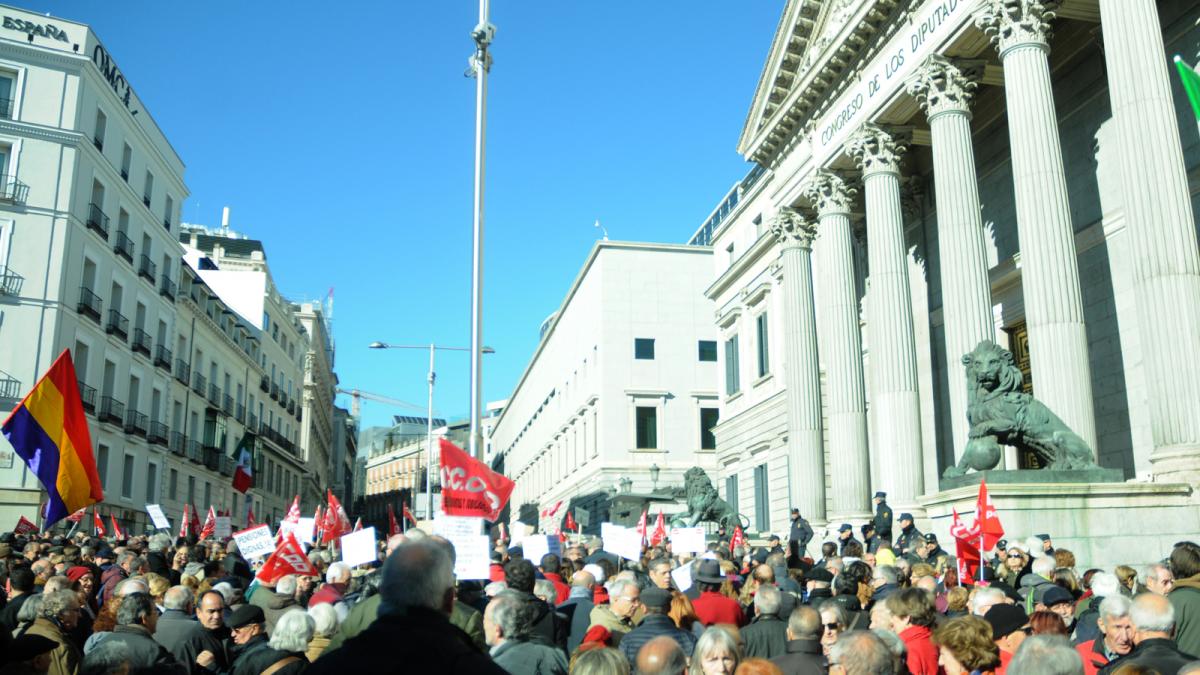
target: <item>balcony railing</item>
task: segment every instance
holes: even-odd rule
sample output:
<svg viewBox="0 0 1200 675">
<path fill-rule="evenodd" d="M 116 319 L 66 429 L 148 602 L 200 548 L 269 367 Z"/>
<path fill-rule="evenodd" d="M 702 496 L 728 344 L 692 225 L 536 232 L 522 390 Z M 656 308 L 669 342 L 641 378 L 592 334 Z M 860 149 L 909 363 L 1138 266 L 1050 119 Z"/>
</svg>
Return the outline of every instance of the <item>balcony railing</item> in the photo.
<svg viewBox="0 0 1200 675">
<path fill-rule="evenodd" d="M 221 402 L 221 388 L 215 383 L 210 383 L 208 390 L 208 400 L 215 405 L 219 406 Z"/>
<path fill-rule="evenodd" d="M 149 420 L 147 415 L 139 412 L 135 409 L 130 409 L 127 414 L 125 424 L 125 430 L 127 434 L 136 434 L 145 437 L 148 432 Z"/>
<path fill-rule="evenodd" d="M 81 400 L 83 408 L 88 412 L 94 413 L 96 408 L 96 389 L 87 385 L 83 380 L 78 380 L 78 386 L 80 393 Z"/>
<path fill-rule="evenodd" d="M 21 384 L 19 380 L 0 370 L 0 400 L 18 400 L 21 395 Z"/>
<path fill-rule="evenodd" d="M 204 457 L 204 465 L 211 470 L 218 471 L 220 466 L 220 460 L 223 454 L 223 449 L 217 446 L 209 446 L 206 441 L 203 447 Z"/>
<path fill-rule="evenodd" d="M 220 458 L 220 473 L 225 476 L 232 476 L 236 465 L 232 459 L 227 456 L 223 455 Z"/>
<path fill-rule="evenodd" d="M 173 372 L 175 379 L 186 387 L 190 377 L 190 369 L 188 364 L 181 358 L 176 358 Z"/>
<path fill-rule="evenodd" d="M 274 400 L 278 400 L 280 392 L 277 383 L 272 382 L 270 386 L 270 397 Z"/>
<path fill-rule="evenodd" d="M 186 437 L 179 431 L 169 433 L 168 448 L 171 453 L 177 456 L 186 456 Z"/>
<path fill-rule="evenodd" d="M 102 312 L 102 301 L 89 287 L 83 286 L 80 290 L 80 299 L 76 310 L 81 314 L 89 316 L 99 324 Z"/>
<path fill-rule="evenodd" d="M 140 328 L 135 328 L 133 333 L 132 350 L 143 354 L 150 358 L 152 342 L 150 335 Z"/>
<path fill-rule="evenodd" d="M 129 327 L 129 322 L 127 318 L 115 309 L 110 309 L 108 313 L 108 321 L 106 325 L 106 332 L 115 335 L 124 340 L 128 339 Z"/>
<path fill-rule="evenodd" d="M 294 415 L 296 409 L 295 400 L 288 400 L 287 409 L 287 413 Z"/>
<path fill-rule="evenodd" d="M 303 418 L 302 411 L 302 407 L 297 407 L 295 414 L 295 417 L 298 422 L 302 421 L 302 416 Z"/>
<path fill-rule="evenodd" d="M 156 279 L 157 265 L 151 260 L 149 256 L 144 253 L 140 257 L 138 271 L 139 276 L 146 278 L 153 287 Z"/>
<path fill-rule="evenodd" d="M 156 347 L 154 359 L 154 365 L 170 372 L 172 357 L 172 352 L 163 345 L 160 344 Z"/>
<path fill-rule="evenodd" d="M 237 421 L 241 423 L 245 423 L 245 417 L 246 411 L 244 403 L 238 403 L 236 407 L 236 416 Z"/>
<path fill-rule="evenodd" d="M 159 291 L 162 296 L 167 298 L 173 302 L 176 297 L 176 284 L 170 278 L 168 274 L 165 271 L 160 278 Z"/>
<path fill-rule="evenodd" d="M 26 203 L 30 186 L 16 179 L 15 175 L 4 174 L 0 176 L 0 202 L 6 202 L 19 205 Z"/>
<path fill-rule="evenodd" d="M 87 218 L 85 222 L 87 228 L 93 230 L 102 236 L 107 241 L 109 232 L 109 218 L 102 210 L 99 206 L 94 203 L 89 203 Z"/>
<path fill-rule="evenodd" d="M 167 444 L 168 430 L 166 425 L 160 422 L 152 421 L 149 425 L 147 440 L 152 443 L 165 446 Z"/>
<path fill-rule="evenodd" d="M 24 277 L 5 266 L 0 266 L 0 295 L 5 295 L 16 296 L 20 295 L 24 280 Z"/>
<path fill-rule="evenodd" d="M 0 98 L 0 118 L 6 119 L 10 119 L 12 118 L 14 103 L 14 99 L 8 98 Z"/>
<path fill-rule="evenodd" d="M 123 403 L 110 396 L 103 396 L 100 400 L 100 408 L 98 417 L 102 421 L 111 423 L 119 426 L 124 424 L 125 412 L 125 407 Z"/>
<path fill-rule="evenodd" d="M 261 377 L 260 384 L 260 390 L 264 392 L 268 392 L 270 388 L 270 382 L 268 377 L 265 375 Z"/>
<path fill-rule="evenodd" d="M 194 392 L 201 396 L 205 394 L 207 383 L 206 379 L 200 372 L 194 372 L 192 379 L 192 388 Z"/>
<path fill-rule="evenodd" d="M 255 413 L 251 412 L 248 416 L 247 424 L 247 428 L 252 431 L 258 427 L 258 422 L 257 417 Z"/>
<path fill-rule="evenodd" d="M 222 409 L 229 415 L 233 415 L 234 411 L 234 402 L 233 397 L 228 394 L 224 394 L 222 401 Z"/>
<path fill-rule="evenodd" d="M 125 232 L 117 230 L 113 250 L 119 256 L 125 258 L 128 263 L 133 264 L 134 244 Z"/>
<path fill-rule="evenodd" d="M 188 440 L 186 443 L 186 452 L 188 459 L 195 463 L 199 464 L 203 462 L 203 451 L 199 442 L 195 440 Z"/>
</svg>

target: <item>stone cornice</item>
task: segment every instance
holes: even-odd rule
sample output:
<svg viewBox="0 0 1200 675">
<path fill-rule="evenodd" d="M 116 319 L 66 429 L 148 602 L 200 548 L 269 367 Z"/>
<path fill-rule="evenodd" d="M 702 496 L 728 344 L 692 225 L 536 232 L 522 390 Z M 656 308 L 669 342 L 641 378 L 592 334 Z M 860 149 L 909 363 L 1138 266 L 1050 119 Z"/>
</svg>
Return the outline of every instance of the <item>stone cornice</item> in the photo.
<svg viewBox="0 0 1200 675">
<path fill-rule="evenodd" d="M 772 248 L 776 239 L 768 232 L 759 238 L 750 249 L 726 269 L 705 291 L 705 297 L 714 300 L 734 282 L 740 278 L 750 266 L 756 262 L 768 251 Z"/>
</svg>

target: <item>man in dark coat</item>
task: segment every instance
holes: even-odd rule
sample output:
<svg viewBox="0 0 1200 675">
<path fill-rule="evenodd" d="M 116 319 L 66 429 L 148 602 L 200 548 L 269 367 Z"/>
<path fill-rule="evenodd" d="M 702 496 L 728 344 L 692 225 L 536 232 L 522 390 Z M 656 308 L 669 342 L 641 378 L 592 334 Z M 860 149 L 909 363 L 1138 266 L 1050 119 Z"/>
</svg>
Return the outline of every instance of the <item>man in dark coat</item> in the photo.
<svg viewBox="0 0 1200 675">
<path fill-rule="evenodd" d="M 877 536 L 890 542 L 892 538 L 892 528 L 893 520 L 891 508 L 886 502 L 886 493 L 881 491 L 876 491 L 873 502 L 874 501 L 876 508 L 873 524 Z"/>
<path fill-rule="evenodd" d="M 1176 673 L 1198 657 L 1180 651 L 1172 637 L 1175 628 L 1174 613 L 1166 597 L 1146 592 L 1134 599 L 1130 612 L 1134 633 L 1134 649 L 1127 655 L 1111 662 L 1099 671 L 1100 675 L 1109 675 L 1128 663 L 1165 673 Z"/>
<path fill-rule="evenodd" d="M 145 593 L 133 593 L 123 598 L 117 611 L 117 624 L 111 634 L 104 642 L 120 642 L 125 645 L 128 655 L 131 671 L 163 673 L 165 675 L 185 675 L 187 670 L 171 653 L 153 638 L 159 618 L 158 611 L 152 598 Z"/>
<path fill-rule="evenodd" d="M 692 632 L 679 629 L 668 615 L 672 599 L 672 592 L 655 587 L 650 587 L 641 592 L 640 600 L 645 610 L 645 616 L 641 624 L 625 635 L 619 643 L 618 648 L 630 662 L 631 668 L 635 666 L 638 653 L 642 646 L 654 638 L 661 636 L 669 637 L 676 641 L 686 654 L 693 653 L 697 638 Z"/>
<path fill-rule="evenodd" d="M 865 523 L 860 528 L 863 537 L 862 541 L 865 553 L 877 553 L 881 540 L 876 532 L 875 527 L 872 523 Z"/>
<path fill-rule="evenodd" d="M 450 556 L 437 542 L 422 540 L 400 544 L 384 562 L 380 589 L 381 603 L 377 618 L 366 630 L 345 642 L 341 648 L 326 652 L 306 671 L 311 675 L 344 675 L 357 672 L 384 675 L 392 673 L 503 674 L 504 670 L 476 650 L 467 635 L 451 624 L 448 618 L 454 603 L 453 569 Z"/>
<path fill-rule="evenodd" d="M 898 557 L 906 556 L 910 554 L 916 554 L 918 548 L 924 545 L 924 538 L 922 533 L 917 529 L 913 523 L 913 516 L 909 513 L 901 513 L 899 517 L 898 522 L 901 528 L 901 532 L 896 539 L 893 549 Z"/>
<path fill-rule="evenodd" d="M 18 613 L 25 602 L 34 594 L 35 586 L 35 576 L 29 567 L 17 567 L 12 569 L 9 574 L 9 580 L 13 593 L 4 608 L 0 610 L 0 628 L 11 635 L 18 625 L 17 617 Z"/>
<path fill-rule="evenodd" d="M 807 520 L 802 517 L 798 509 L 792 508 L 791 513 L 791 526 L 789 534 L 789 553 L 788 566 L 792 568 L 800 568 L 799 560 L 807 555 L 807 547 L 813 537 L 814 533 Z"/>
<path fill-rule="evenodd" d="M 569 628 L 560 614 L 556 613 L 545 601 L 533 594 L 533 587 L 536 579 L 535 570 L 531 562 L 522 558 L 511 561 L 505 568 L 505 573 L 508 589 L 518 594 L 529 606 L 530 613 L 529 619 L 532 623 L 531 640 L 553 647 L 565 650 Z"/>
<path fill-rule="evenodd" d="M 176 586 L 171 588 L 164 594 L 163 603 L 165 610 L 158 620 L 153 639 L 174 655 L 180 661 L 181 646 L 199 626 L 193 612 L 190 589 L 183 586 Z"/>
<path fill-rule="evenodd" d="M 159 642 L 169 649 L 178 661 L 185 666 L 192 675 L 209 675 L 226 671 L 232 660 L 229 653 L 230 631 L 223 621 L 225 606 L 223 595 L 216 591 L 207 591 L 200 596 L 195 612 L 196 620 L 190 627 L 182 627 L 181 622 L 166 626 L 170 630 L 187 630 L 178 641 L 172 640 L 169 632 Z M 163 630 L 164 624 L 160 619 L 159 631 Z"/>
<path fill-rule="evenodd" d="M 791 613 L 787 626 L 787 641 L 784 654 L 770 660 L 787 675 L 824 675 L 826 672 L 820 639 L 823 632 L 819 613 L 811 607 L 801 606 Z"/>
<path fill-rule="evenodd" d="M 741 637 L 744 643 L 744 653 L 746 658 L 760 658 L 771 659 L 785 654 L 787 639 L 787 623 L 779 617 L 782 594 L 775 586 L 762 585 L 757 589 L 754 599 L 755 616 L 750 625 L 741 630 Z"/>
<path fill-rule="evenodd" d="M 595 578 L 592 573 L 585 570 L 574 573 L 568 599 L 556 609 L 564 616 L 570 628 L 567 643 L 567 652 L 572 654 L 582 641 L 583 637 L 590 625 L 590 615 L 595 605 L 593 598 L 595 583 Z"/>
<path fill-rule="evenodd" d="M 857 543 L 862 544 L 854 537 L 853 528 L 849 523 L 842 523 L 839 527 L 839 555 L 845 555 L 847 547 L 852 543 Z"/>
<path fill-rule="evenodd" d="M 254 605 L 243 605 L 231 613 L 229 621 L 236 652 L 236 657 L 230 670 L 230 675 L 259 675 L 268 671 L 282 675 L 289 675 L 303 671 L 308 664 L 301 654 L 298 659 L 295 654 L 272 647 L 265 631 L 265 616 L 262 608 Z"/>
</svg>

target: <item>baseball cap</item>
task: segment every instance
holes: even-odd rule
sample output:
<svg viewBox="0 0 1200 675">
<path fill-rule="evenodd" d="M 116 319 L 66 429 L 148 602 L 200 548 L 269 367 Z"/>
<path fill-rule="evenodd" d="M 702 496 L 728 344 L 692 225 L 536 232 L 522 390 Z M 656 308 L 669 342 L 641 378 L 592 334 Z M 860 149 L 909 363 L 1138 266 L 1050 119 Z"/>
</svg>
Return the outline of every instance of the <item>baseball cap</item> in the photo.
<svg viewBox="0 0 1200 675">
<path fill-rule="evenodd" d="M 841 532 L 853 531 L 852 526 L 848 523 L 842 523 L 840 526 L 838 531 Z"/>
<path fill-rule="evenodd" d="M 874 498 L 883 499 L 887 498 L 886 497 L 886 492 L 881 491 L 877 491 L 874 496 Z"/>
<path fill-rule="evenodd" d="M 900 513 L 899 520 L 905 520 L 914 521 L 912 514 L 907 512 Z"/>
<path fill-rule="evenodd" d="M 926 543 L 936 544 L 938 541 L 936 534 L 931 532 L 924 535 L 924 539 Z"/>
</svg>

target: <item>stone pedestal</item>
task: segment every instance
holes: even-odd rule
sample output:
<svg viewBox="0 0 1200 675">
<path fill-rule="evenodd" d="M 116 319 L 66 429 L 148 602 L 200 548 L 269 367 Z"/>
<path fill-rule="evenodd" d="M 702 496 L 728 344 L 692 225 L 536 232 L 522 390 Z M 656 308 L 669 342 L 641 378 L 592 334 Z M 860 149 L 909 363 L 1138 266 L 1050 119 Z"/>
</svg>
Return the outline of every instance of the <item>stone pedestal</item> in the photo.
<svg viewBox="0 0 1200 675">
<path fill-rule="evenodd" d="M 1093 472 L 999 471 L 970 474 L 953 480 L 965 483 L 952 488 L 945 480 L 941 491 L 921 498 L 929 517 L 928 530 L 935 532 L 947 551 L 954 553 L 955 542 L 949 533 L 953 510 L 969 519 L 973 516 L 980 478 L 987 477 L 989 494 L 1010 542 L 1019 541 L 1038 533 L 1049 533 L 1056 547 L 1067 549 L 1075 554 L 1079 571 L 1095 567 L 1111 570 L 1115 565 L 1128 564 L 1136 568 L 1167 556 L 1177 541 L 1200 538 L 1200 505 L 1191 485 L 1180 483 L 1100 482 L 1076 482 Z M 1024 477 L 1058 480 L 1058 482 L 1018 482 Z"/>
</svg>

